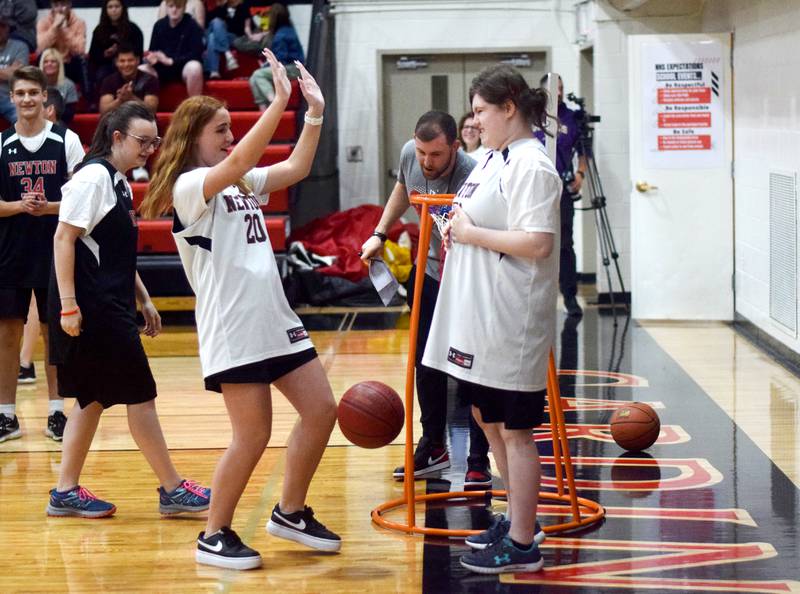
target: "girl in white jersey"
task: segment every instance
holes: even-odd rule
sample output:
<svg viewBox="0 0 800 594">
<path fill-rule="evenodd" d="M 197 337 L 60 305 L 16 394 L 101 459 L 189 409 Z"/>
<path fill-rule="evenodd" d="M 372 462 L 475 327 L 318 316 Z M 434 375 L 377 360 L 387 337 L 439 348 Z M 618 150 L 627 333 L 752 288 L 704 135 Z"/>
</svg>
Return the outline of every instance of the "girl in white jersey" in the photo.
<svg viewBox="0 0 800 594">
<path fill-rule="evenodd" d="M 474 416 L 486 434 L 509 494 L 510 521 L 500 517 L 488 531 L 466 540 L 476 551 L 460 558 L 462 565 L 481 574 L 514 571 L 536 571 L 544 565 L 537 543 L 544 539 L 535 522 L 540 476 L 539 456 L 530 431 L 543 420 L 549 351 L 555 340 L 556 301 L 558 288 L 558 246 L 560 178 L 539 141 L 533 137 L 532 125 L 542 126 L 547 95 L 540 89 L 530 89 L 520 74 L 507 65 L 487 67 L 471 82 L 470 95 L 475 123 L 480 127 L 483 144 L 494 151 L 471 174 L 455 198 L 454 214 L 445 231 L 449 249 L 423 364 L 444 371 L 458 380 L 461 393 L 472 403 Z"/>
<path fill-rule="evenodd" d="M 289 438 L 283 492 L 266 527 L 270 533 L 320 550 L 339 551 L 341 539 L 318 522 L 304 500 L 335 423 L 336 405 L 326 376 L 307 333 L 286 300 L 260 208 L 270 192 L 289 186 L 308 176 L 320 136 L 324 99 L 315 81 L 300 63 L 300 88 L 308 104 L 304 127 L 289 160 L 268 167 L 254 168 L 275 131 L 288 100 L 291 87 L 284 68 L 268 50 L 264 51 L 273 73 L 277 96 L 257 122 L 232 150 L 231 117 L 222 103 L 210 97 L 199 96 L 186 99 L 174 113 L 143 207 L 144 216 L 157 216 L 174 208 L 174 234 L 186 275 L 197 296 L 196 311 L 201 365 L 207 389 L 222 393 L 233 428 L 233 440 L 216 467 L 212 485 L 213 495 L 206 529 L 197 539 L 196 561 L 237 570 L 261 566 L 260 553 L 244 545 L 231 528 L 235 507 L 269 440 L 272 417 L 270 385 L 274 383 L 301 415 Z"/>
</svg>

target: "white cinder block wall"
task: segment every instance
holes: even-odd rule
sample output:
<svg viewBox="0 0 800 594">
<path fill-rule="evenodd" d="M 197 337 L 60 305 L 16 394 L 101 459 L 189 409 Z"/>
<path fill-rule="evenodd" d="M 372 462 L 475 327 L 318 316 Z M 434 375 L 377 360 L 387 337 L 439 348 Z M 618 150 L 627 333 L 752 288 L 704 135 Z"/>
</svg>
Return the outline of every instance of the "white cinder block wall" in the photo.
<svg viewBox="0 0 800 594">
<path fill-rule="evenodd" d="M 705 7 L 702 24 L 703 31 L 734 31 L 733 65 L 734 69 L 735 251 L 736 311 L 764 331 L 796 352 L 800 352 L 800 341 L 770 320 L 769 312 L 769 204 L 768 185 L 770 169 L 798 172 L 800 161 L 800 123 L 798 115 L 798 100 L 800 96 L 800 79 L 797 75 L 798 53 L 800 46 L 800 3 L 777 0 L 709 0 Z"/>
<path fill-rule="evenodd" d="M 551 66 L 568 80 L 578 81 L 578 49 L 575 43 L 575 19 L 572 0 L 333 0 L 336 19 L 339 118 L 340 196 L 342 210 L 364 203 L 381 204 L 380 147 L 381 91 L 378 87 L 381 64 L 379 52 L 431 50 L 459 53 L 479 53 L 506 48 L 550 48 Z M 344 159 L 345 146 L 363 146 L 364 162 L 350 163 Z"/>
<path fill-rule="evenodd" d="M 695 33 L 700 31 L 700 17 L 666 17 L 633 19 L 602 2 L 597 2 L 594 7 L 595 28 L 593 33 L 594 57 L 594 91 L 595 113 L 601 116 L 601 122 L 596 125 L 595 155 L 607 202 L 607 212 L 619 254 L 619 261 L 626 290 L 631 291 L 630 256 L 630 198 L 632 187 L 629 163 L 629 138 L 628 47 L 627 36 L 634 34 L 681 33 Z M 598 255 L 597 268 L 597 290 L 604 293 L 609 291 L 605 270 Z M 612 283 L 614 291 L 619 291 L 615 270 L 612 263 Z"/>
</svg>

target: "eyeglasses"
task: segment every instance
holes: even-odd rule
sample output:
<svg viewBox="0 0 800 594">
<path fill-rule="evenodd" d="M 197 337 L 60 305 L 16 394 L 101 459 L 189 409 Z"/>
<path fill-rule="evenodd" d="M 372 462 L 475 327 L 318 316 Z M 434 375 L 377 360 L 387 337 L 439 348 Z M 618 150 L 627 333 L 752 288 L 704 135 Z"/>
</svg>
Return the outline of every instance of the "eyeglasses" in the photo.
<svg viewBox="0 0 800 594">
<path fill-rule="evenodd" d="M 466 130 L 477 131 L 481 130 L 478 127 L 469 125 L 466 125 L 462 127 L 462 130 Z"/>
<path fill-rule="evenodd" d="M 133 138 L 137 140 L 142 150 L 146 150 L 152 147 L 155 151 L 161 146 L 162 138 L 157 136 L 153 139 L 141 137 L 137 135 L 129 133 L 122 133 L 125 135 Z"/>
</svg>

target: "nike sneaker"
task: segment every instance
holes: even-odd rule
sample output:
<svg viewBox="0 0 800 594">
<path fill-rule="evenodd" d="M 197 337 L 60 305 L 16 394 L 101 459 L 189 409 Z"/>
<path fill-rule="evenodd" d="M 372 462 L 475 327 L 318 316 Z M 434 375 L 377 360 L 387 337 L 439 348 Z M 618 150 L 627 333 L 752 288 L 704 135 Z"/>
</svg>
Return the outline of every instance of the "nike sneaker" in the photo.
<svg viewBox="0 0 800 594">
<path fill-rule="evenodd" d="M 318 550 L 330 552 L 338 552 L 341 547 L 341 538 L 314 518 L 314 513 L 311 507 L 305 506 L 303 510 L 288 514 L 283 513 L 280 509 L 279 504 L 276 504 L 272 512 L 271 517 L 267 524 L 266 529 L 271 535 L 297 542 Z"/>
<path fill-rule="evenodd" d="M 449 455 L 446 447 L 440 444 L 432 444 L 430 440 L 423 436 L 417 446 L 414 456 L 414 475 L 415 479 L 446 469 L 450 467 Z M 404 480 L 404 466 L 398 466 L 393 473 L 393 478 L 397 480 Z"/>
<path fill-rule="evenodd" d="M 244 544 L 236 533 L 228 527 L 224 527 L 206 538 L 205 532 L 200 532 L 197 541 L 197 548 L 195 557 L 197 563 L 229 569 L 244 570 L 257 568 L 262 565 L 262 558 L 258 552 Z"/>
</svg>

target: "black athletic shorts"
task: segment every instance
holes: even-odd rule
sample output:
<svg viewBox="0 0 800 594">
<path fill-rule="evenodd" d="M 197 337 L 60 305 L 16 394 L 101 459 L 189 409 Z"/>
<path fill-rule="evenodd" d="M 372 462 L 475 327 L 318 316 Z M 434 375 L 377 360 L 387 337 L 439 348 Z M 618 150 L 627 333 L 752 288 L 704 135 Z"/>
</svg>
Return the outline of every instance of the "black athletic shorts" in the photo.
<svg viewBox="0 0 800 594">
<path fill-rule="evenodd" d="M 546 399 L 546 390 L 528 392 L 497 389 L 468 382 L 458 379 L 458 397 L 479 409 L 484 423 L 504 423 L 505 428 L 511 430 L 532 429 L 542 423 Z"/>
<path fill-rule="evenodd" d="M 299 352 L 266 359 L 261 361 L 236 367 L 214 374 L 205 378 L 205 389 L 222 394 L 222 383 L 244 384 L 249 383 L 263 383 L 270 384 L 305 364 L 313 360 L 318 356 L 314 347 Z"/>
<path fill-rule="evenodd" d="M 0 288 L 0 319 L 20 319 L 27 323 L 27 318 L 32 294 L 35 294 L 38 314 L 41 323 L 47 323 L 47 302 L 48 288 Z"/>
</svg>

